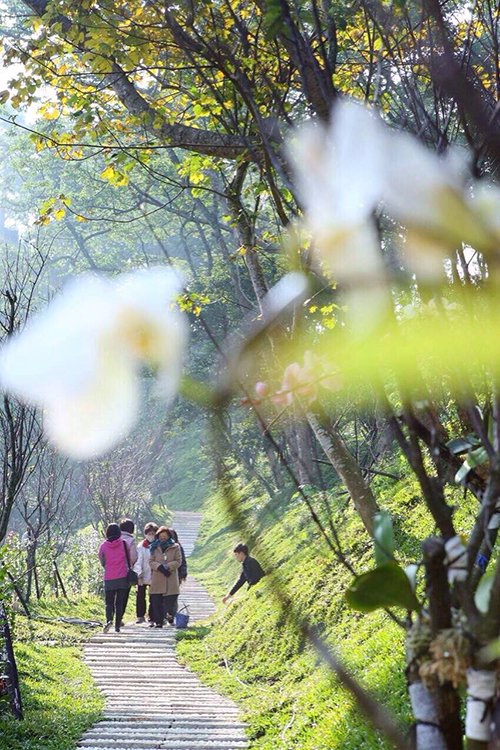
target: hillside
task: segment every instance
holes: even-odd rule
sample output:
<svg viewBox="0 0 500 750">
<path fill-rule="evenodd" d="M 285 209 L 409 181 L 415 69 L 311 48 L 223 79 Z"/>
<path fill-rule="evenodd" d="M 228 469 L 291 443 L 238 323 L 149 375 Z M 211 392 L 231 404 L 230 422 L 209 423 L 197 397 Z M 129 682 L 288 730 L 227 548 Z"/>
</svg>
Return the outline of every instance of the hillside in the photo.
<svg viewBox="0 0 500 750">
<path fill-rule="evenodd" d="M 182 634 L 178 653 L 208 682 L 240 702 L 251 731 L 252 747 L 261 750 L 300 748 L 304 750 L 370 750 L 388 747 L 361 718 L 350 697 L 319 663 L 273 595 L 273 587 L 283 584 L 296 609 L 317 625 L 354 675 L 395 713 L 407 727 L 411 722 L 404 680 L 403 630 L 384 613 L 360 614 L 348 609 L 343 594 L 352 576 L 334 558 L 314 528 L 308 512 L 297 496 L 272 504 L 256 494 L 253 485 L 241 487 L 241 507 L 251 531 L 251 551 L 273 574 L 251 591 L 241 590 L 232 604 L 220 605 L 210 625 Z M 205 504 L 200 538 L 189 568 L 218 599 L 235 579 L 238 569 L 230 550 L 241 536 L 219 497 L 212 495 Z M 401 562 L 419 561 L 419 540 L 433 531 L 433 521 L 419 500 L 417 482 L 379 479 L 374 484 L 380 505 L 391 513 L 395 524 L 397 557 Z M 345 555 L 359 573 L 372 567 L 372 545 L 357 516 L 343 497 L 330 490 L 322 500 L 318 492 L 312 497 L 319 516 L 326 519 L 325 499 L 329 502 Z M 461 532 L 468 528 L 472 508 L 461 500 L 454 519 Z"/>
</svg>

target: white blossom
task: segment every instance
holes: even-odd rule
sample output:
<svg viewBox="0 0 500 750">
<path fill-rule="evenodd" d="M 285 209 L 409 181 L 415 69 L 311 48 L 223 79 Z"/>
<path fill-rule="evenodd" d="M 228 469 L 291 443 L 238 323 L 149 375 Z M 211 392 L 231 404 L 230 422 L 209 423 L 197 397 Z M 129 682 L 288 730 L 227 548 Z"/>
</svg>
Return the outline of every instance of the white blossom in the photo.
<svg viewBox="0 0 500 750">
<path fill-rule="evenodd" d="M 424 145 L 415 137 L 389 128 L 368 108 L 348 101 L 335 105 L 330 125 L 311 124 L 299 131 L 290 148 L 305 224 L 312 237 L 313 258 L 320 261 L 335 279 L 363 291 L 366 307 L 384 304 L 384 267 L 379 240 L 370 215 L 381 204 L 390 216 L 403 225 L 406 231 L 395 240 L 411 271 L 416 271 L 421 279 L 431 281 L 443 276 L 444 262 L 462 243 L 487 254 L 497 253 L 500 237 L 500 190 L 475 183 L 471 190 L 465 185 L 467 152 L 453 149 L 442 157 Z M 361 293 L 354 304 L 359 305 L 363 298 Z"/>
<path fill-rule="evenodd" d="M 465 187 L 463 174 L 466 166 L 456 150 L 442 157 L 423 145 L 414 137 L 407 134 L 394 132 L 389 134 L 384 193 L 384 201 L 387 211 L 407 228 L 408 232 L 403 246 L 405 255 L 411 268 L 419 273 L 421 277 L 431 280 L 443 274 L 443 259 L 463 243 L 482 246 L 491 244 L 483 222 L 471 204 Z"/>
<path fill-rule="evenodd" d="M 314 247 L 320 259 L 336 279 L 343 281 L 365 275 L 369 277 L 380 273 L 382 266 L 380 243 L 371 219 L 371 215 L 381 196 L 383 185 L 383 131 L 378 118 L 367 108 L 348 101 L 334 109 L 330 126 L 311 124 L 299 131 L 290 148 L 297 182 L 298 194 L 302 204 L 306 225 L 312 235 Z"/>
<path fill-rule="evenodd" d="M 113 447 L 131 430 L 138 416 L 141 390 L 139 374 L 141 366 L 151 366 L 157 369 L 159 385 L 164 395 L 169 396 L 176 392 L 187 335 L 187 323 L 178 311 L 171 309 L 172 297 L 179 288 L 179 280 L 172 271 L 162 268 L 133 271 L 110 281 L 96 276 L 83 276 L 69 283 L 58 296 L 19 333 L 14 335 L 3 348 L 0 358 L 0 380 L 3 388 L 21 399 L 41 407 L 44 415 L 44 426 L 49 438 L 56 447 L 71 457 L 85 459 L 99 454 Z"/>
<path fill-rule="evenodd" d="M 375 324 L 384 314 L 389 298 L 380 240 L 373 219 L 373 213 L 383 193 L 385 145 L 383 127 L 377 115 L 368 108 L 353 102 L 346 102 L 334 108 L 330 125 L 310 124 L 299 132 L 290 149 L 295 171 L 299 197 L 303 208 L 305 224 L 312 237 L 313 257 L 321 262 L 334 279 L 349 286 L 345 296 L 349 316 L 353 329 L 363 331 Z"/>
</svg>

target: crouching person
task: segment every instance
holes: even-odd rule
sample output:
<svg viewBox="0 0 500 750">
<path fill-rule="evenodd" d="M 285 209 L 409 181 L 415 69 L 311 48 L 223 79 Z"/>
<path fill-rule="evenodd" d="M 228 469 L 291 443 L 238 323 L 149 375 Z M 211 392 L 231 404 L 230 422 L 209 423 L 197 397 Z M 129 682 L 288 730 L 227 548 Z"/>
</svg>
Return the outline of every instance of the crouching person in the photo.
<svg viewBox="0 0 500 750">
<path fill-rule="evenodd" d="M 181 555 L 180 546 L 172 539 L 171 530 L 164 526 L 160 526 L 155 536 L 155 540 L 149 545 L 149 565 L 151 569 L 150 598 L 152 620 L 156 628 L 162 628 L 165 615 L 165 604 L 167 612 L 167 621 L 173 624 L 179 592 L 179 586 L 178 569 L 181 564 Z"/>
<path fill-rule="evenodd" d="M 158 530 L 158 526 L 152 522 L 148 522 L 144 528 L 144 538 L 137 546 L 137 560 L 133 567 L 138 576 L 138 583 L 136 593 L 136 620 L 137 624 L 144 623 L 147 606 L 146 604 L 147 590 L 151 582 L 151 569 L 149 565 L 149 559 L 150 555 L 149 548 L 151 544 L 155 541 L 155 535 Z M 151 610 L 148 615 L 151 621 Z"/>
<path fill-rule="evenodd" d="M 241 564 L 241 571 L 239 576 L 230 590 L 226 595 L 222 597 L 222 602 L 225 603 L 242 587 L 247 583 L 249 588 L 253 586 L 257 583 L 264 577 L 265 573 L 260 564 L 257 560 L 249 555 L 248 546 L 242 543 L 238 543 L 233 550 L 235 559 Z"/>
</svg>

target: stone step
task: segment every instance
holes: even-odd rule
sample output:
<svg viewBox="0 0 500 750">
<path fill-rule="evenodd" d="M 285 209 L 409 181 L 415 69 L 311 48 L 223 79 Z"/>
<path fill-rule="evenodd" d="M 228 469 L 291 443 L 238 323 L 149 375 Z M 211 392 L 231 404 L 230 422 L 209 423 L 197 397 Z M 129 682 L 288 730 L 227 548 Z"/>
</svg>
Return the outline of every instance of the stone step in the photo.
<svg viewBox="0 0 500 750">
<path fill-rule="evenodd" d="M 238 748 L 246 748 L 246 744 L 231 742 L 225 743 L 225 742 L 205 740 L 200 743 L 188 743 L 184 741 L 179 742 L 166 740 L 162 740 L 146 747 L 133 744 L 125 744 L 119 741 L 113 744 L 104 745 L 88 744 L 79 745 L 78 747 L 83 747 L 87 750 L 235 750 Z"/>
<path fill-rule="evenodd" d="M 160 730 L 168 726 L 197 729 L 202 728 L 235 730 L 244 726 L 241 722 L 234 721 L 232 722 L 214 718 L 208 715 L 192 717 L 166 713 L 162 715 L 161 722 L 157 719 L 145 719 L 141 721 L 141 728 L 139 729 L 136 721 L 124 718 L 101 720 L 92 728 L 86 731 L 85 735 L 100 731 L 116 730 L 118 727 L 120 731 L 141 731 Z"/>
<path fill-rule="evenodd" d="M 105 732 L 100 729 L 96 731 L 83 733 L 82 741 L 111 742 L 121 739 L 126 739 L 147 744 L 153 743 L 158 736 L 158 730 L 150 730 L 142 729 L 134 731 L 130 730 L 125 732 L 121 727 L 119 733 L 115 731 Z M 179 740 L 182 739 L 189 740 L 206 739 L 206 729 L 202 729 L 197 731 L 192 728 L 178 728 L 165 726 L 160 729 L 160 733 L 164 733 L 167 738 Z M 210 735 L 211 739 L 221 739 L 227 741 L 244 741 L 244 734 L 224 729 L 218 729 L 210 728 Z"/>
<path fill-rule="evenodd" d="M 173 712 L 181 710 L 185 710 L 186 715 L 191 713 L 197 714 L 202 706 L 204 711 L 213 711 L 216 709 L 217 716 L 236 716 L 236 713 L 232 706 L 222 703 L 202 701 L 202 705 L 194 705 L 186 710 L 182 702 L 167 701 L 163 702 L 151 701 L 149 707 L 150 710 Z M 119 699 L 112 695 L 108 695 L 104 690 L 103 693 L 107 698 L 107 707 L 117 709 L 125 709 L 129 708 L 131 712 L 137 711 L 140 712 L 140 705 L 136 705 L 130 700 L 130 696 L 126 695 Z"/>
</svg>

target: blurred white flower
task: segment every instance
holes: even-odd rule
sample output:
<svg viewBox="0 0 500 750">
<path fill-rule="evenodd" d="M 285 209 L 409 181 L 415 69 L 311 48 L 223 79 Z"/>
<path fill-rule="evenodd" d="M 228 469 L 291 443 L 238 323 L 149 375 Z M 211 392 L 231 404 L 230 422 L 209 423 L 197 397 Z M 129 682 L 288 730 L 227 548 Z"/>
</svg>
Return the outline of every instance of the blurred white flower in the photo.
<svg viewBox="0 0 500 750">
<path fill-rule="evenodd" d="M 346 296 L 348 313 L 355 328 L 364 328 L 368 322 L 375 323 L 387 305 L 388 295 L 381 246 L 372 215 L 382 195 L 384 182 L 385 137 L 382 124 L 375 113 L 366 107 L 351 101 L 335 106 L 329 127 L 320 124 L 310 125 L 300 130 L 289 148 L 295 172 L 299 197 L 303 206 L 305 225 L 312 236 L 314 257 L 319 260 L 335 280 L 362 290 L 359 294 L 352 287 Z"/>
<path fill-rule="evenodd" d="M 456 302 L 452 302 L 441 296 L 439 299 L 432 298 L 428 303 L 420 302 L 414 302 L 401 307 L 399 311 L 399 317 L 403 320 L 413 320 L 421 317 L 439 317 L 445 315 L 450 318 L 455 318 L 461 311 L 460 307 Z"/>
<path fill-rule="evenodd" d="M 298 132 L 290 147 L 290 152 L 296 177 L 298 193 L 302 204 L 306 225 L 313 237 L 314 248 L 322 261 L 336 279 L 343 280 L 381 270 L 380 244 L 370 217 L 380 198 L 383 186 L 383 130 L 378 117 L 365 107 L 350 101 L 335 106 L 330 125 L 310 124 Z"/>
<path fill-rule="evenodd" d="M 290 272 L 281 278 L 267 293 L 264 298 L 263 305 L 266 317 L 272 317 L 281 313 L 291 304 L 300 300 L 304 295 L 307 289 L 307 277 L 300 272 Z"/>
<path fill-rule="evenodd" d="M 443 275 L 443 262 L 463 243 L 485 253 L 497 252 L 500 238 L 500 190 L 473 185 L 474 199 L 465 186 L 467 152 L 455 149 L 442 157 L 424 146 L 416 137 L 388 128 L 370 108 L 347 101 L 335 105 L 329 125 L 311 124 L 299 131 L 289 148 L 295 173 L 297 190 L 303 208 L 305 225 L 313 240 L 313 258 L 320 261 L 336 280 L 351 286 L 347 301 L 363 323 L 367 310 L 379 310 L 386 302 L 384 266 L 379 241 L 371 216 L 377 204 L 383 204 L 389 214 L 406 228 L 406 233 L 396 240 L 409 267 L 425 280 L 433 281 Z"/>
<path fill-rule="evenodd" d="M 479 202 L 473 202 L 464 184 L 464 175 L 468 166 L 456 149 L 441 157 L 418 141 L 415 137 L 399 132 L 388 133 L 388 153 L 384 191 L 384 203 L 389 213 L 408 229 L 402 248 L 411 268 L 423 278 L 431 281 L 443 273 L 443 260 L 464 243 L 486 252 L 493 249 L 495 244 L 493 235 L 479 210 Z"/>
<path fill-rule="evenodd" d="M 474 184 L 474 195 L 471 201 L 472 206 L 492 236 L 492 240 L 496 243 L 497 249 L 500 244 L 500 188 L 487 182 L 481 181 Z"/>
<path fill-rule="evenodd" d="M 95 276 L 84 276 L 68 284 L 46 309 L 33 319 L 22 332 L 13 336 L 3 348 L 0 358 L 0 380 L 2 387 L 21 399 L 40 406 L 44 413 L 44 426 L 50 439 L 57 448 L 73 458 L 84 459 L 100 454 L 116 445 L 131 429 L 138 416 L 141 390 L 139 372 L 141 366 L 154 366 L 157 370 L 159 384 L 164 395 L 171 395 L 176 392 L 187 335 L 187 323 L 178 311 L 171 309 L 171 299 L 180 286 L 178 278 L 171 270 L 156 268 L 128 273 L 111 281 Z"/>
</svg>

